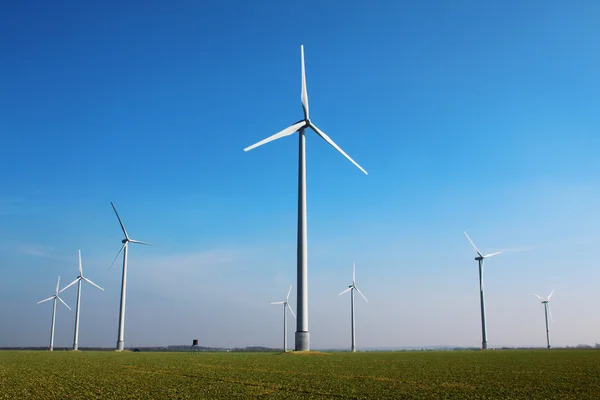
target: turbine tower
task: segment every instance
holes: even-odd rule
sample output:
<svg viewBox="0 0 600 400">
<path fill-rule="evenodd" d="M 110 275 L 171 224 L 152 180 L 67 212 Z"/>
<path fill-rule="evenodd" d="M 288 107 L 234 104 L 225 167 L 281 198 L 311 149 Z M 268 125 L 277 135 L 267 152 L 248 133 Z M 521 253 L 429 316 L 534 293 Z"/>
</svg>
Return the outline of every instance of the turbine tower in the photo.
<svg viewBox="0 0 600 400">
<path fill-rule="evenodd" d="M 121 252 L 123 252 L 123 261 L 122 280 L 120 304 L 119 323 L 117 347 L 118 352 L 124 350 L 124 335 L 125 313 L 126 290 L 127 270 L 127 265 L 128 243 L 134 243 L 144 245 L 149 245 L 151 244 L 131 239 L 130 239 L 118 213 L 113 203 L 111 201 L 111 205 L 118 219 L 125 237 L 122 241 L 123 244 L 112 263 L 111 268 Z"/>
<path fill-rule="evenodd" d="M 37 303 L 38 304 L 48 301 L 53 300 L 53 310 L 51 328 L 51 333 L 50 340 L 49 351 L 53 351 L 54 336 L 55 328 L 56 303 L 57 299 L 63 304 L 70 310 L 72 309 L 58 296 L 59 290 L 60 277 L 59 275 L 56 287 L 55 294 L 47 299 L 42 300 Z"/>
<path fill-rule="evenodd" d="M 79 319 L 80 311 L 80 307 L 81 285 L 83 280 L 103 291 L 105 290 L 87 278 L 83 276 L 82 269 L 81 251 L 79 249 L 78 253 L 79 265 L 79 274 L 77 278 L 72 282 L 61 290 L 60 289 L 60 293 L 76 283 L 78 283 L 77 296 L 75 323 L 73 350 L 78 350 Z"/>
<path fill-rule="evenodd" d="M 483 271 L 484 259 L 500 254 L 502 251 L 483 255 L 477 248 L 466 232 L 463 232 L 471 244 L 474 248 L 478 256 L 474 259 L 478 261 L 479 271 L 480 299 L 481 313 L 482 335 L 482 349 L 487 349 L 487 333 L 486 324 L 485 303 L 484 292 L 483 275 Z"/>
<path fill-rule="evenodd" d="M 540 299 L 542 304 L 544 304 L 545 316 L 546 333 L 547 339 L 547 348 L 550 349 L 551 347 L 549 329 L 548 315 L 549 315 L 553 323 L 553 319 L 552 314 L 550 310 L 549 303 L 551 297 L 554 292 L 554 290 L 552 290 L 547 299 L 545 299 L 540 296 L 536 294 L 533 295 Z"/>
<path fill-rule="evenodd" d="M 297 251 L 297 326 L 295 336 L 295 351 L 310 351 L 310 337 L 308 327 L 308 303 L 307 276 L 308 272 L 307 249 L 306 182 L 305 129 L 309 128 L 339 152 L 363 172 L 367 174 L 365 170 L 342 150 L 333 140 L 316 126 L 309 118 L 309 108 L 305 74 L 304 57 L 304 49 L 301 45 L 301 77 L 302 81 L 301 100 L 304 114 L 304 118 L 291 126 L 267 138 L 244 149 L 245 152 L 275 140 L 299 132 L 298 204 Z"/>
<path fill-rule="evenodd" d="M 295 319 L 296 317 L 291 307 L 288 302 L 289 296 L 291 292 L 292 286 L 290 286 L 285 301 L 273 302 L 270 304 L 283 304 L 283 322 L 284 328 L 283 332 L 284 336 L 283 341 L 283 351 L 287 353 L 287 331 L 286 314 L 288 307 Z"/>
<path fill-rule="evenodd" d="M 367 303 L 368 301 L 366 298 L 358 288 L 355 283 L 355 263 L 353 263 L 353 277 L 352 284 L 345 290 L 338 295 L 341 295 L 349 291 L 350 291 L 351 295 L 351 351 L 356 352 L 355 328 L 355 318 L 354 297 L 354 290 L 356 290 L 363 298 Z"/>
</svg>

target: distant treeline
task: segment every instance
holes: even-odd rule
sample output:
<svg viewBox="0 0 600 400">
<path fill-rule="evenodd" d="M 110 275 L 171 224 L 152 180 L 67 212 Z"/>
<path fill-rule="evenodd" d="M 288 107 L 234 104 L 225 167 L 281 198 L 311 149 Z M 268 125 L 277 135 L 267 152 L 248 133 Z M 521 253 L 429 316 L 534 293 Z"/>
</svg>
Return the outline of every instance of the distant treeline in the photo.
<svg viewBox="0 0 600 400">
<path fill-rule="evenodd" d="M 127 348 L 124 350 L 135 352 L 239 352 L 281 352 L 283 349 L 254 346 L 239 348 L 217 348 L 200 346 L 178 345 L 171 345 L 169 346 L 135 347 Z M 422 351 L 480 351 L 481 349 L 477 347 L 424 347 L 422 348 L 383 348 L 379 349 L 373 348 L 361 350 L 364 352 L 399 352 Z M 575 346 L 557 347 L 553 347 L 553 349 L 600 349 L 600 343 L 595 343 L 594 346 L 585 344 L 579 344 Z M 49 349 L 46 347 L 0 347 L 0 350 L 31 350 L 44 351 Z M 491 348 L 488 350 L 526 350 L 545 349 L 545 347 L 505 347 Z M 79 350 L 86 351 L 115 351 L 114 347 L 109 348 L 95 347 L 80 347 Z M 324 349 L 323 352 L 343 352 L 349 350 L 339 349 Z M 71 351 L 72 347 L 66 348 L 54 347 L 54 351 Z"/>
<path fill-rule="evenodd" d="M 198 346 L 182 345 L 172 345 L 168 346 L 136 347 L 126 348 L 125 351 L 142 352 L 188 352 L 192 351 L 203 352 L 279 352 L 281 349 L 270 348 L 257 346 L 240 348 L 218 348 Z M 34 350 L 43 351 L 48 350 L 48 347 L 0 347 L 0 350 Z M 97 347 L 79 347 L 79 350 L 84 351 L 115 351 L 114 347 L 109 348 Z M 73 348 L 58 347 L 54 347 L 54 351 L 69 351 Z"/>
</svg>

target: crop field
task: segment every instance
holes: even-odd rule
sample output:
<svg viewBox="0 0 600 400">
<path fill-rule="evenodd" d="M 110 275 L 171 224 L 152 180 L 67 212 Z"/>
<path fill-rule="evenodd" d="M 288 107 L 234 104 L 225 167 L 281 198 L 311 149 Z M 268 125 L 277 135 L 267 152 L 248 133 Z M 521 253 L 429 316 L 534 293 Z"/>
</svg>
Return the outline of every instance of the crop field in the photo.
<svg viewBox="0 0 600 400">
<path fill-rule="evenodd" d="M 288 399 L 323 398 L 346 399 L 387 398 L 448 399 L 600 399 L 600 350 L 505 350 L 500 351 L 327 353 L 305 354 L 244 353 L 178 353 L 84 352 L 0 351 L 0 399 L 115 399 L 119 398 L 196 399 L 277 398 Z"/>
</svg>

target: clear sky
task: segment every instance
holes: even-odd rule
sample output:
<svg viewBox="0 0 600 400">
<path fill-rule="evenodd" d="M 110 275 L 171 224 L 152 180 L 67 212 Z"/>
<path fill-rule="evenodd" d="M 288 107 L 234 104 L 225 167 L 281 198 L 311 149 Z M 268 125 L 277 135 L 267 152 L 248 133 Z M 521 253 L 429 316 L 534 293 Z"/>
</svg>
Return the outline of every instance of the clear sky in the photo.
<svg viewBox="0 0 600 400">
<path fill-rule="evenodd" d="M 546 295 L 554 288 L 552 338 L 556 346 L 600 342 L 598 303 L 600 224 L 600 51 L 600 3 L 596 1 L 323 2 L 237 1 L 205 2 L 66 2 L 22 1 L 3 4 L 0 17 L 0 346 L 46 346 L 49 338 L 51 303 L 35 304 L 52 294 L 59 274 L 63 286 L 77 277 L 77 249 L 82 248 L 85 274 L 106 290 L 83 286 L 80 346 L 116 345 L 121 263 L 107 271 L 123 237 L 109 202 L 114 201 L 132 238 L 155 243 L 155 247 L 130 246 L 125 345 L 190 344 L 195 337 L 205 346 L 280 346 L 282 310 L 269 302 L 282 300 L 292 283 L 291 306 L 296 307 L 297 136 L 287 137 L 244 154 L 242 149 L 302 119 L 300 99 L 300 44 L 304 44 L 311 119 L 370 173 L 366 176 L 312 132 L 307 135 L 309 274 L 309 326 L 313 348 L 350 347 L 350 297 L 336 295 L 351 283 L 352 261 L 357 263 L 357 283 L 370 302 L 357 299 L 357 339 L 359 347 L 450 345 L 479 346 L 481 341 L 476 256 L 463 234 L 465 229 L 483 251 L 506 250 L 485 264 L 489 346 L 545 345 L 543 307 L 531 293 Z M 71 346 L 74 314 L 59 305 L 55 346 Z M 68 304 L 75 306 L 75 287 L 63 293 Z"/>
</svg>

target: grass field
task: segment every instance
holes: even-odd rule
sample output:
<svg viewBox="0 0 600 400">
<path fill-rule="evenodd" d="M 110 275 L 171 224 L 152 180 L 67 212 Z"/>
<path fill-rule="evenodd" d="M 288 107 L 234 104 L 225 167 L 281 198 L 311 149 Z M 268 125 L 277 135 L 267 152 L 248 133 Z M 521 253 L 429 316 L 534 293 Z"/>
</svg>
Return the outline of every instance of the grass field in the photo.
<svg viewBox="0 0 600 400">
<path fill-rule="evenodd" d="M 282 398 L 289 399 L 312 398 L 360 399 L 374 398 L 463 399 L 600 399 L 600 350 L 507 350 L 502 351 L 332 353 L 322 354 L 224 353 L 155 353 L 0 351 L 0 399 L 87 399 L 148 398 L 165 399 L 174 398 L 191 399 Z"/>
</svg>

